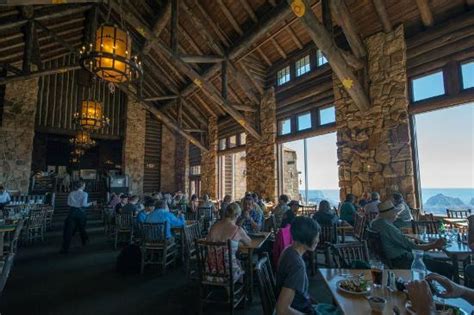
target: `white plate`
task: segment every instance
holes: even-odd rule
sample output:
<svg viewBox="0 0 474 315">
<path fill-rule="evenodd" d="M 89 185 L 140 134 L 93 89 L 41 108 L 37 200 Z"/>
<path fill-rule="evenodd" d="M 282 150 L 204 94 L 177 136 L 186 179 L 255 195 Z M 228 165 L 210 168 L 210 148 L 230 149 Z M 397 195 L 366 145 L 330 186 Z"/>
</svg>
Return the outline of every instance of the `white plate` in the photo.
<svg viewBox="0 0 474 315">
<path fill-rule="evenodd" d="M 356 292 L 347 290 L 341 287 L 341 283 L 349 280 L 339 280 L 336 284 L 337 289 L 341 291 L 342 292 L 355 295 L 365 295 L 369 293 L 370 293 L 370 283 L 367 283 L 367 287 L 366 291 Z"/>
<path fill-rule="evenodd" d="M 416 314 L 412 308 L 411 302 L 409 301 L 407 302 L 406 302 L 405 306 L 408 313 L 408 314 L 412 315 L 416 315 Z M 469 315 L 466 311 L 459 307 L 448 304 L 444 304 L 451 307 L 456 308 L 461 312 L 457 314 L 464 315 Z M 435 313 L 436 315 L 440 315 L 449 314 L 446 312 L 440 311 L 436 311 Z M 442 303 L 437 303 L 435 304 L 439 305 Z"/>
</svg>

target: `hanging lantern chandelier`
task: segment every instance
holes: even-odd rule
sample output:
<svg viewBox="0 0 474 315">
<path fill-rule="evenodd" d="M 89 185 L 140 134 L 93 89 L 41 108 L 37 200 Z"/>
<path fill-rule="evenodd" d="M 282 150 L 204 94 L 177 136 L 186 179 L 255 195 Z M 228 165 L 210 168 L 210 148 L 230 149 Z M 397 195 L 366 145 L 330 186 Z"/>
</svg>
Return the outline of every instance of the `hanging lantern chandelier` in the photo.
<svg viewBox="0 0 474 315">
<path fill-rule="evenodd" d="M 96 100 L 90 97 L 91 98 L 81 101 L 80 108 L 79 112 L 74 113 L 73 118 L 78 127 L 82 129 L 89 130 L 94 130 L 99 129 L 108 125 L 110 119 L 104 116 L 103 111 L 102 104 Z"/>
<path fill-rule="evenodd" d="M 84 155 L 85 151 L 84 149 L 76 147 L 75 146 L 71 152 L 71 157 L 74 157 L 79 158 Z"/>
<path fill-rule="evenodd" d="M 80 162 L 80 158 L 76 156 L 71 156 L 70 161 L 69 159 L 70 163 L 71 164 L 79 164 Z"/>
<path fill-rule="evenodd" d="M 83 130 L 79 130 L 74 138 L 70 139 L 70 143 L 75 147 L 80 148 L 86 150 L 94 146 L 96 143 L 90 136 L 88 132 Z"/>
</svg>

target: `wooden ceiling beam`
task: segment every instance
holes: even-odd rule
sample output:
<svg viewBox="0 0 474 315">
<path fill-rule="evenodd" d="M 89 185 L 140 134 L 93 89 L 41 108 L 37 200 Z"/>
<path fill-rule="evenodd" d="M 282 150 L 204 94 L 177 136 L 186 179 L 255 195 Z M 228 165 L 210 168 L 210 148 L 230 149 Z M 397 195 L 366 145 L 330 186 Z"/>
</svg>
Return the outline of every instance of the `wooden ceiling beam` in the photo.
<svg viewBox="0 0 474 315">
<path fill-rule="evenodd" d="M 179 97 L 176 95 L 164 95 L 162 96 L 158 96 L 145 98 L 144 101 L 160 101 L 167 100 L 176 99 Z"/>
<path fill-rule="evenodd" d="M 45 32 L 57 42 L 72 53 L 75 57 L 80 57 L 80 54 L 78 50 L 63 39 L 55 32 L 51 30 L 41 23 L 40 21 L 34 20 L 34 23 L 41 29 Z"/>
<path fill-rule="evenodd" d="M 270 65 L 271 67 L 272 63 L 270 60 L 263 52 L 260 48 L 257 48 L 257 51 L 260 56 L 265 62 L 269 67 Z"/>
<path fill-rule="evenodd" d="M 41 5 L 62 4 L 71 4 L 75 3 L 79 4 L 95 2 L 97 3 L 106 2 L 103 0 L 69 0 L 65 1 L 45 0 L 1 0 L 0 4 L 0 8 L 2 6 L 13 6 L 34 5 Z"/>
<path fill-rule="evenodd" d="M 337 47 L 333 38 L 319 21 L 315 14 L 310 8 L 308 0 L 302 0 L 302 1 L 306 7 L 305 14 L 300 19 L 311 38 L 316 45 L 324 54 L 328 60 L 334 72 L 341 82 L 347 92 L 354 101 L 357 107 L 362 111 L 366 111 L 370 106 L 370 102 L 366 92 L 356 76 L 346 62 L 340 48 Z M 293 0 L 287 0 L 289 7 Z"/>
<path fill-rule="evenodd" d="M 230 103 L 231 106 L 235 109 L 239 111 L 250 112 L 257 112 L 257 108 L 253 106 L 249 105 L 242 104 L 236 103 Z"/>
<path fill-rule="evenodd" d="M 287 30 L 287 32 L 292 40 L 296 45 L 299 49 L 303 49 L 303 45 L 291 27 L 288 27 Z"/>
<path fill-rule="evenodd" d="M 330 3 L 328 3 L 332 0 L 321 0 L 321 8 L 322 20 L 323 24 L 328 32 L 333 35 L 333 28 L 332 17 L 330 7 Z M 291 28 L 291 27 L 292 26 L 288 27 Z"/>
<path fill-rule="evenodd" d="M 274 46 L 282 58 L 285 59 L 287 58 L 287 56 L 283 49 L 273 37 L 272 36 L 271 41 L 272 45 Z"/>
<path fill-rule="evenodd" d="M 227 47 L 231 46 L 230 45 L 230 41 L 226 34 L 222 31 L 212 19 L 210 15 L 207 12 L 201 5 L 198 0 L 194 0 L 194 4 L 198 9 L 204 17 L 204 20 L 216 34 L 219 38 L 222 43 Z"/>
<path fill-rule="evenodd" d="M 365 46 L 359 34 L 357 26 L 353 19 L 352 15 L 349 10 L 344 0 L 331 0 L 329 3 L 331 12 L 333 16 L 336 21 L 341 27 L 345 35 L 350 47 L 354 54 L 358 58 L 364 58 L 367 54 Z"/>
<path fill-rule="evenodd" d="M 200 96 L 198 93 L 196 93 L 193 95 L 203 108 L 213 117 L 217 117 L 217 116 L 214 110 L 211 109 L 207 104 Z M 221 114 L 220 111 L 219 114 Z"/>
<path fill-rule="evenodd" d="M 223 2 L 222 0 L 217 0 L 217 2 L 219 6 L 224 14 L 228 21 L 237 33 L 241 36 L 243 35 L 243 31 L 238 23 L 230 11 L 227 7 Z"/>
<path fill-rule="evenodd" d="M 388 15 L 385 4 L 385 0 L 372 0 L 375 10 L 383 27 L 385 33 L 387 33 L 392 32 L 393 28 L 393 26 Z"/>
<path fill-rule="evenodd" d="M 428 0 L 415 0 L 421 17 L 422 23 L 427 27 L 433 26 L 434 22 L 434 20 L 432 12 L 430 8 Z"/>
<path fill-rule="evenodd" d="M 75 65 L 71 66 L 67 66 L 58 68 L 48 69 L 32 72 L 28 74 L 24 74 L 6 77 L 2 78 L 0 76 L 0 85 L 2 85 L 13 82 L 32 79 L 33 78 L 37 78 L 49 75 L 63 73 L 70 71 L 72 71 L 82 68 L 78 65 Z"/>
<path fill-rule="evenodd" d="M 156 20 L 152 28 L 153 37 L 149 39 L 147 39 L 142 50 L 142 54 L 148 54 L 150 50 L 153 45 L 153 42 L 157 40 L 158 39 L 161 33 L 165 28 L 171 17 L 171 0 L 166 0 L 160 13 L 157 15 Z"/>
<path fill-rule="evenodd" d="M 248 78 L 249 74 L 244 72 L 243 74 L 239 69 L 238 69 L 236 65 L 231 62 L 230 61 L 228 66 L 230 71 L 230 74 L 236 82 L 241 88 L 244 92 L 245 94 L 253 103 L 258 104 L 259 102 L 259 97 L 256 96 L 252 87 L 250 83 L 254 79 L 252 77 Z M 263 93 L 263 90 L 261 93 L 258 88 L 256 90 L 260 93 L 260 97 Z M 250 79 L 250 82 L 249 81 L 248 79 Z"/>
<path fill-rule="evenodd" d="M 180 59 L 187 63 L 219 63 L 224 62 L 225 58 L 221 56 L 211 55 L 179 55 Z"/>
<path fill-rule="evenodd" d="M 250 5 L 247 0 L 240 0 L 240 2 L 244 8 L 244 9 L 250 17 L 254 23 L 257 23 L 258 21 L 258 19 L 255 13 Z"/>
<path fill-rule="evenodd" d="M 187 132 L 192 133 L 206 133 L 209 131 L 202 129 L 183 129 Z"/>
</svg>

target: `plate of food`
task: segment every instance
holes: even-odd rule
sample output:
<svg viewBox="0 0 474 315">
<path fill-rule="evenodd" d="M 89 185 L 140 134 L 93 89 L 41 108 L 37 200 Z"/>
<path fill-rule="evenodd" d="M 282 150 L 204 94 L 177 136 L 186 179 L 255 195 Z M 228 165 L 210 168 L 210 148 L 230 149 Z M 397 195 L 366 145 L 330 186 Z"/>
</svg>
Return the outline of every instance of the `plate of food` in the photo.
<svg viewBox="0 0 474 315">
<path fill-rule="evenodd" d="M 357 295 L 364 295 L 370 293 L 370 283 L 366 280 L 363 278 L 351 278 L 349 279 L 341 280 L 336 283 L 337 288 L 341 291 L 347 293 Z"/>
<path fill-rule="evenodd" d="M 439 315 L 470 315 L 466 311 L 459 307 L 447 304 L 440 303 L 436 302 L 438 303 L 435 303 L 436 309 L 434 313 L 434 314 Z M 408 301 L 405 306 L 408 313 L 412 315 L 416 315 L 416 312 L 413 310 L 412 305 L 410 301 Z"/>
</svg>

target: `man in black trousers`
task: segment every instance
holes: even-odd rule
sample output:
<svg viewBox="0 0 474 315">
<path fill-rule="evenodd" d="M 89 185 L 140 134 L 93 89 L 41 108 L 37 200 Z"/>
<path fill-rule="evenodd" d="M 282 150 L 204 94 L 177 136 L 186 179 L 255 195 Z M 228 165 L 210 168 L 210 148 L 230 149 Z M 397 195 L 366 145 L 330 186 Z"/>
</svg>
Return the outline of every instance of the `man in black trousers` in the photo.
<svg viewBox="0 0 474 315">
<path fill-rule="evenodd" d="M 69 193 L 67 203 L 70 208 L 69 214 L 65 221 L 63 237 L 63 241 L 62 248 L 60 253 L 67 254 L 70 246 L 71 240 L 77 230 L 79 230 L 80 235 L 83 246 L 88 242 L 88 236 L 86 230 L 86 214 L 85 209 L 95 203 L 88 203 L 88 193 L 84 192 L 85 186 L 84 182 L 81 181 L 76 184 L 75 190 Z"/>
</svg>

